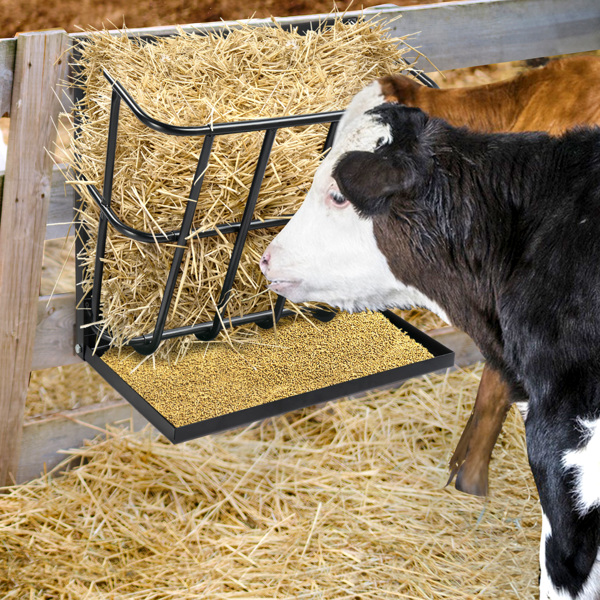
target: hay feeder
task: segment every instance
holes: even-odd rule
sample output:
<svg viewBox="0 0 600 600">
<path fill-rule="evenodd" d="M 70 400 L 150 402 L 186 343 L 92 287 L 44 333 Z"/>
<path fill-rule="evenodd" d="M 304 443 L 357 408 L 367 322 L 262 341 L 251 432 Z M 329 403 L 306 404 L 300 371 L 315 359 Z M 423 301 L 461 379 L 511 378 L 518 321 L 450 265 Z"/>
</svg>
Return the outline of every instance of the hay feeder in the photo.
<svg viewBox="0 0 600 600">
<path fill-rule="evenodd" d="M 84 270 L 80 257 L 90 239 L 90 233 L 83 221 L 78 224 L 77 247 L 77 354 L 87 362 L 138 411 L 172 442 L 176 443 L 235 427 L 304 407 L 398 383 L 407 379 L 452 366 L 454 361 L 453 352 L 389 311 L 382 312 L 387 328 L 391 324 L 399 336 L 407 336 L 419 344 L 429 353 L 427 358 L 392 368 L 356 373 L 350 363 L 341 379 L 329 386 L 318 379 L 298 393 L 288 393 L 251 405 L 188 417 L 182 421 L 175 420 L 156 403 L 150 401 L 106 358 L 113 341 L 112 336 L 98 325 L 102 315 L 101 298 L 106 240 L 109 224 L 120 235 L 143 244 L 171 244 L 175 249 L 153 331 L 127 340 L 126 344 L 139 355 L 149 356 L 156 351 L 162 341 L 192 335 L 204 342 L 212 341 L 224 330 L 254 323 L 265 329 L 276 327 L 281 318 L 294 313 L 285 307 L 285 298 L 279 296 L 272 309 L 231 317 L 225 313 L 248 232 L 284 226 L 289 218 L 254 219 L 254 210 L 277 131 L 285 128 L 329 123 L 324 151 L 331 145 L 342 111 L 290 116 L 197 126 L 177 126 L 156 119 L 143 110 L 121 83 L 104 70 L 104 75 L 111 87 L 111 102 L 103 187 L 101 192 L 91 183 L 85 184 L 99 211 L 92 287 L 86 291 L 83 284 Z M 184 214 L 177 230 L 147 232 L 128 226 L 111 207 L 120 110 L 122 103 L 148 128 L 168 136 L 195 136 L 203 139 Z M 241 221 L 221 224 L 210 230 L 193 230 L 192 223 L 215 138 L 222 135 L 234 135 L 247 132 L 265 132 Z M 235 241 L 212 321 L 169 329 L 165 327 L 185 252 L 191 237 L 221 236 L 235 234 Z M 329 308 L 305 308 L 319 322 L 324 323 L 334 319 L 336 313 Z M 318 360 L 314 351 L 317 339 L 305 346 L 304 354 L 306 363 Z M 81 211 L 83 201 L 78 198 L 76 210 Z M 244 377 L 228 371 L 226 377 Z M 170 403 L 178 403 L 176 393 Z M 84 90 L 76 89 L 81 99 Z M 197 395 L 202 396 L 202 389 L 198 388 Z"/>
</svg>

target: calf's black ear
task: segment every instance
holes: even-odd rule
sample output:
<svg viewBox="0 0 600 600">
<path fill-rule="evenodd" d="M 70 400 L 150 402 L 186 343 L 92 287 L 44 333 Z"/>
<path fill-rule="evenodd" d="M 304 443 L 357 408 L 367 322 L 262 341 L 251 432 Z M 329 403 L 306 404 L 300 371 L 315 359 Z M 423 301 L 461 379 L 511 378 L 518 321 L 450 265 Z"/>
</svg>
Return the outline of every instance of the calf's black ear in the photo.
<svg viewBox="0 0 600 600">
<path fill-rule="evenodd" d="M 409 164 L 405 164 L 371 152 L 359 151 L 352 151 L 343 155 L 334 167 L 333 176 L 337 183 L 341 192 L 355 207 L 362 216 L 372 216 L 389 212 L 393 196 L 405 196 L 414 185 L 416 177 L 415 169 Z M 406 161 L 410 162 L 407 156 Z"/>
</svg>

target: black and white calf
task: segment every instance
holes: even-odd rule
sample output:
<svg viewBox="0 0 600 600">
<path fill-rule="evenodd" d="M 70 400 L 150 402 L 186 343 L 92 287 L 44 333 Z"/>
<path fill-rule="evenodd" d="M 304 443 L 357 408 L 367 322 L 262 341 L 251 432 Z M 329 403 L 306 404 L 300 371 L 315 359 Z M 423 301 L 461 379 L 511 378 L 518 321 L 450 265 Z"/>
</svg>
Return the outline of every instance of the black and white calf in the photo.
<svg viewBox="0 0 600 600">
<path fill-rule="evenodd" d="M 414 108 L 385 103 L 376 83 L 357 95 L 342 119 L 332 150 L 319 167 L 312 187 L 299 211 L 269 246 L 260 263 L 272 289 L 295 301 L 323 301 L 350 311 L 415 306 L 428 308 L 467 332 L 514 390 L 514 397 L 528 398 L 526 425 L 528 454 L 543 508 L 540 593 L 542 599 L 599 600 L 600 589 L 600 129 L 580 129 L 553 139 L 542 133 L 480 134 L 457 129 Z"/>
</svg>

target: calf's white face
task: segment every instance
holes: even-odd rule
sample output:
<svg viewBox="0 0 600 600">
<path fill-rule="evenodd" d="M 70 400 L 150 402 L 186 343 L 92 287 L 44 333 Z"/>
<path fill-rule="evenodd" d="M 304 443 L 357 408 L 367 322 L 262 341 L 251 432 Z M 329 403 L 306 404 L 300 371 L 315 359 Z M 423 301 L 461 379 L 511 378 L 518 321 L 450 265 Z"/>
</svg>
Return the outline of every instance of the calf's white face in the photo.
<svg viewBox="0 0 600 600">
<path fill-rule="evenodd" d="M 268 247 L 261 260 L 261 270 L 271 282 L 269 289 L 295 302 L 311 301 L 324 302 L 351 312 L 367 309 L 380 310 L 384 308 L 418 306 L 431 309 L 443 318 L 447 319 L 442 309 L 413 287 L 405 285 L 394 276 L 385 257 L 378 247 L 371 219 L 359 216 L 352 204 L 342 196 L 332 175 L 333 168 L 342 155 L 350 151 L 374 151 L 378 146 L 391 142 L 391 129 L 365 112 L 385 102 L 379 83 L 374 82 L 355 97 L 342 118 L 331 150 L 317 170 L 313 183 L 301 208 Z"/>
</svg>

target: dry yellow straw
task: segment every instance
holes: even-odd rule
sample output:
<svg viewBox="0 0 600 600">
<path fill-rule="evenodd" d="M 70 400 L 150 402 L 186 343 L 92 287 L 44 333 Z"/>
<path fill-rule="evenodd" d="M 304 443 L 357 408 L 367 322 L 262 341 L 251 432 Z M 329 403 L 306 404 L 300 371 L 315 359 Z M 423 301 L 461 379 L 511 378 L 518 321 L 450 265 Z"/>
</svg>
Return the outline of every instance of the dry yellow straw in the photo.
<svg viewBox="0 0 600 600">
<path fill-rule="evenodd" d="M 491 465 L 491 497 L 487 502 L 443 487 L 447 477 L 447 463 L 468 415 L 481 373 L 480 368 L 416 379 L 396 391 L 314 407 L 249 427 L 175 446 L 153 436 L 112 431 L 89 446 L 69 453 L 79 466 L 64 476 L 50 476 L 7 490 L 0 497 L 0 596 L 6 599 L 168 599 L 305 599 L 532 600 L 537 597 L 537 555 L 541 516 L 527 462 L 520 415 L 510 413 Z"/>
<path fill-rule="evenodd" d="M 81 82 L 86 88 L 86 100 L 75 109 L 82 122 L 81 134 L 74 146 L 79 159 L 70 166 L 81 177 L 101 189 L 111 93 L 102 73 L 103 68 L 122 83 L 149 114 L 171 124 L 192 125 L 321 112 L 344 109 L 354 94 L 377 76 L 404 69 L 402 40 L 386 38 L 383 25 L 363 20 L 345 25 L 339 18 L 331 28 L 302 35 L 279 28 L 242 26 L 225 34 L 196 35 L 184 33 L 143 44 L 124 35 L 114 36 L 104 32 L 93 33 L 83 46 Z M 124 106 L 121 111 L 112 206 L 122 220 L 132 227 L 146 231 L 167 231 L 179 228 L 203 139 L 168 136 L 146 129 Z M 102 303 L 107 308 L 102 324 L 119 345 L 129 338 L 153 329 L 174 246 L 146 245 L 129 240 L 111 230 L 108 235 Z M 262 140 L 262 132 L 217 137 L 193 225 L 208 230 L 221 223 L 240 222 Z M 326 133 L 326 125 L 279 130 L 255 211 L 255 218 L 264 219 L 294 213 L 304 198 L 319 160 Z M 215 309 L 212 298 L 218 298 L 235 237 L 233 235 L 191 240 L 182 265 L 167 329 L 212 320 Z M 259 258 L 277 230 L 250 232 L 226 317 L 269 309 L 272 303 L 265 292 L 265 282 L 258 267 Z M 77 186 L 84 199 L 82 219 L 92 232 L 97 228 L 98 211 L 85 186 Z M 93 234 L 82 257 L 86 266 L 84 289 L 91 287 L 95 238 Z"/>
</svg>

